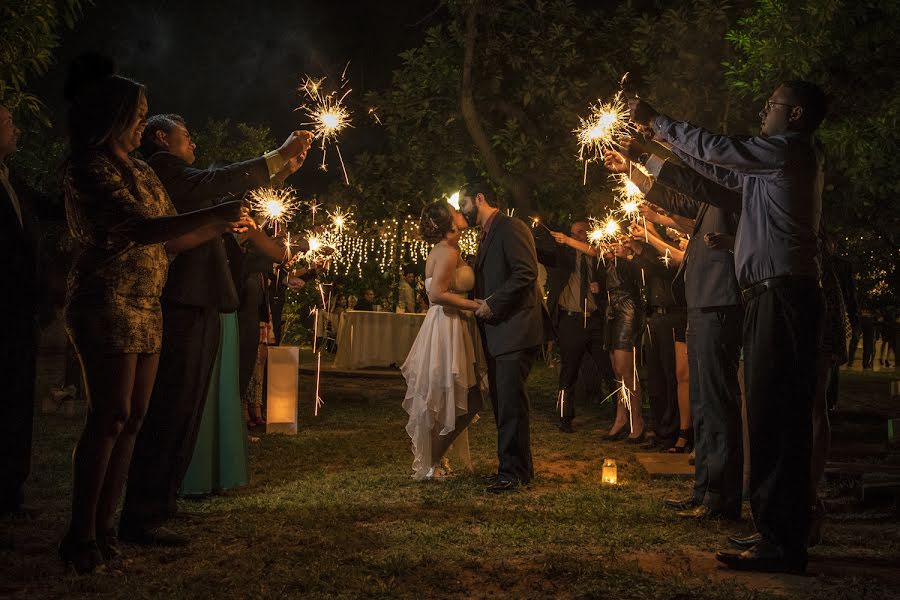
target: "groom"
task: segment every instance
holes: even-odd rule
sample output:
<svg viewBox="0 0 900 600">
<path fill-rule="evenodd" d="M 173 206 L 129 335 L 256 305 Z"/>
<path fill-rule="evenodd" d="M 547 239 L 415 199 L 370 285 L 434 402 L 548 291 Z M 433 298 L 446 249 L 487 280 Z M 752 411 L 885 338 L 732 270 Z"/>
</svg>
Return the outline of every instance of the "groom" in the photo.
<svg viewBox="0 0 900 600">
<path fill-rule="evenodd" d="M 537 282 L 538 271 L 535 245 L 530 229 L 522 222 L 499 213 L 495 194 L 487 183 L 468 183 L 460 192 L 459 207 L 470 226 L 480 225 L 481 239 L 476 258 L 476 274 L 475 297 L 481 305 L 476 312 L 488 362 L 490 393 L 494 403 L 494 414 L 498 430 L 498 472 L 486 478 L 489 484 L 487 491 L 494 493 L 512 491 L 530 482 L 534 475 L 530 445 L 529 422 L 529 401 L 526 389 L 526 381 L 543 337 L 541 298 Z"/>
</svg>

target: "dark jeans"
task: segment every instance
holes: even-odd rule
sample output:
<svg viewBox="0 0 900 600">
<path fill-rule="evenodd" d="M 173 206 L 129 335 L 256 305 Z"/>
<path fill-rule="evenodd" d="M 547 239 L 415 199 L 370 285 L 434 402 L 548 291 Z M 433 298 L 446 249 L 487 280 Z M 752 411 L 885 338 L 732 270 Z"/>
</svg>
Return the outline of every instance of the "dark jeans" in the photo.
<svg viewBox="0 0 900 600">
<path fill-rule="evenodd" d="M 575 392 L 580 370 L 585 354 L 589 354 L 597 370 L 604 379 L 608 378 L 612 375 L 604 371 L 604 366 L 609 366 L 608 353 L 604 347 L 604 315 L 590 316 L 585 323 L 584 315 L 580 313 L 570 315 L 561 309 L 558 322 L 559 346 L 561 357 L 561 366 L 559 380 L 560 399 L 562 406 L 558 408 L 561 418 L 572 419 L 575 414 Z"/>
<path fill-rule="evenodd" d="M 529 416 L 530 410 L 526 382 L 539 348 L 531 348 L 496 356 L 487 356 L 491 395 L 498 432 L 498 472 L 501 479 L 520 482 L 526 484 L 533 479 L 534 473 L 530 442 Z"/>
<path fill-rule="evenodd" d="M 792 287 L 772 289 L 749 301 L 746 306 L 744 337 L 745 379 L 750 448 L 750 490 L 752 512 L 755 526 L 764 539 L 781 547 L 788 555 L 805 556 L 809 524 L 810 469 L 812 450 L 812 415 L 816 386 L 818 350 L 824 311 L 824 301 L 821 290 L 813 283 L 796 284 Z"/>
<path fill-rule="evenodd" d="M 175 514 L 177 493 L 191 460 L 198 433 L 211 375 L 217 354 L 220 335 L 220 318 L 217 308 L 194 307 L 173 304 L 163 301 L 164 328 L 162 348 L 157 378 L 143 425 L 138 435 L 131 464 L 122 516 L 123 526 L 141 528 L 154 526 Z"/>
<path fill-rule="evenodd" d="M 695 436 L 695 476 L 694 497 L 712 509 L 735 517 L 739 516 L 742 496 L 743 448 L 740 390 L 737 377 L 744 310 L 739 306 L 719 309 L 689 309 L 687 335 L 691 407 Z"/>
<path fill-rule="evenodd" d="M 653 420 L 653 430 L 659 440 L 674 443 L 680 426 L 675 355 L 675 337 L 674 332 L 680 323 L 682 328 L 685 316 L 683 311 L 679 313 L 660 314 L 652 311 L 648 321 L 650 334 L 646 357 L 648 380 L 648 392 Z"/>
<path fill-rule="evenodd" d="M 10 376 L 4 381 L 3 399 L 0 403 L 0 459 L 2 466 L 0 473 L 0 514 L 19 509 L 24 500 L 24 484 L 30 473 L 34 408 L 36 361 L 38 341 L 38 330 L 33 312 L 33 306 L 4 307 L 3 314 L 5 319 L 4 332 L 0 340 L 0 362 Z"/>
</svg>

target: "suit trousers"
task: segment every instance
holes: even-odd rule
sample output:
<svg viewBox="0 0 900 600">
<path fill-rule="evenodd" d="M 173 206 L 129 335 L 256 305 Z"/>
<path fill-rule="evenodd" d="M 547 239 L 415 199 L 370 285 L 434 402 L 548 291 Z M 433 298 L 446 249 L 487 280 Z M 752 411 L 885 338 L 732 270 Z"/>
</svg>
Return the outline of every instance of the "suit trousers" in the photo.
<svg viewBox="0 0 900 600">
<path fill-rule="evenodd" d="M 695 445 L 695 473 L 694 498 L 714 510 L 736 518 L 740 515 L 743 471 L 743 440 L 740 391 L 737 376 L 739 364 L 743 316 L 742 306 L 717 309 L 688 309 L 687 345 L 688 349 L 691 411 L 694 425 Z"/>
<path fill-rule="evenodd" d="M 561 418 L 570 419 L 575 416 L 575 406 L 576 386 L 585 353 L 590 355 L 598 372 L 605 376 L 603 359 L 609 354 L 605 349 L 604 325 L 605 318 L 601 316 L 589 316 L 585 322 L 583 313 L 570 314 L 561 310 L 558 323 L 559 346 L 561 357 L 561 366 L 559 380 L 560 397 L 558 399 L 561 405 L 558 409 Z"/>
<path fill-rule="evenodd" d="M 764 539 L 781 547 L 786 554 L 805 557 L 809 524 L 810 469 L 812 449 L 812 416 L 816 387 L 818 350 L 824 312 L 824 299 L 821 291 L 813 282 L 784 288 L 772 289 L 747 302 L 744 333 L 745 382 L 750 448 L 750 475 L 749 488 L 754 525 Z"/>
<path fill-rule="evenodd" d="M 653 420 L 653 428 L 658 440 L 674 444 L 680 427 L 675 356 L 675 329 L 679 324 L 684 325 L 684 311 L 679 314 L 664 314 L 652 313 L 648 320 L 649 336 L 648 352 L 646 356 L 648 379 L 648 392 Z"/>
<path fill-rule="evenodd" d="M 494 356 L 487 355 L 489 381 L 491 396 L 494 406 L 494 414 L 498 431 L 498 473 L 501 479 L 520 482 L 525 485 L 533 479 L 534 473 L 530 442 L 529 416 L 530 408 L 526 384 L 534 360 L 538 352 L 538 348 L 531 348 Z"/>
<path fill-rule="evenodd" d="M 123 525 L 137 528 L 154 526 L 175 514 L 177 493 L 191 460 L 196 441 L 220 338 L 220 318 L 217 308 L 185 306 L 164 301 L 162 305 L 164 322 L 162 348 L 157 378 L 143 425 L 138 435 L 131 464 L 122 516 Z"/>
<path fill-rule="evenodd" d="M 4 382 L 4 398 L 0 405 L 0 459 L 2 466 L 0 473 L 0 514 L 19 509 L 24 501 L 24 484 L 30 472 L 35 398 L 35 384 L 38 332 L 33 305 L 23 306 L 2 307 L 5 320 L 4 334 L 0 340 L 0 361 L 9 375 Z"/>
</svg>

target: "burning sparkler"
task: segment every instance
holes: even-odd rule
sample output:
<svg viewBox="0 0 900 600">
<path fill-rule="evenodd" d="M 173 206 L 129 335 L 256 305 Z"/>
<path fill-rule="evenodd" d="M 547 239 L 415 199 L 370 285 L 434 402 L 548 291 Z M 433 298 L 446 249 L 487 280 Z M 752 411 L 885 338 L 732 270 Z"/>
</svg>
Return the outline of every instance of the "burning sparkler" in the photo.
<svg viewBox="0 0 900 600">
<path fill-rule="evenodd" d="M 539 216 L 535 216 L 531 218 L 532 222 L 532 228 L 536 228 L 539 225 L 545 228 L 548 232 L 553 233 L 553 231 L 543 223 L 541 222 Z"/>
<path fill-rule="evenodd" d="M 668 248 L 666 248 L 665 251 L 664 256 L 659 257 L 659 260 L 664 264 L 666 268 L 668 268 L 671 261 L 671 257 L 670 252 Z"/>
<path fill-rule="evenodd" d="M 264 218 L 264 224 L 274 224 L 277 233 L 277 224 L 285 224 L 291 220 L 299 205 L 295 192 L 292 188 L 260 188 L 249 192 L 250 209 Z"/>
<path fill-rule="evenodd" d="M 331 219 L 331 225 L 336 233 L 343 233 L 345 227 L 347 227 L 353 224 L 352 217 L 352 211 L 345 211 L 339 207 L 337 207 L 332 211 L 327 213 Z"/>
<path fill-rule="evenodd" d="M 306 97 L 308 102 L 294 110 L 303 110 L 310 121 L 302 124 L 313 126 L 314 138 L 321 139 L 321 146 L 323 154 L 320 169 L 327 170 L 326 157 L 326 147 L 327 143 L 333 143 L 339 158 L 347 185 L 349 185 L 349 180 L 338 143 L 338 135 L 341 131 L 350 126 L 350 111 L 343 105 L 343 101 L 353 89 L 348 89 L 339 96 L 337 91 L 325 94 L 321 87 L 326 78 L 315 79 L 307 75 L 297 90 Z M 341 91 L 347 85 L 346 68 L 342 77 Z"/>
<path fill-rule="evenodd" d="M 617 139 L 628 133 L 631 127 L 628 119 L 629 113 L 628 108 L 622 97 L 623 93 L 620 89 L 609 103 L 605 103 L 599 100 L 597 104 L 591 104 L 589 108 L 591 114 L 586 118 L 579 117 L 579 127 L 573 131 L 576 135 L 579 145 L 579 159 L 584 162 L 584 182 L 586 183 L 587 164 L 592 161 L 599 161 L 604 150 L 614 149 L 617 144 Z"/>
</svg>

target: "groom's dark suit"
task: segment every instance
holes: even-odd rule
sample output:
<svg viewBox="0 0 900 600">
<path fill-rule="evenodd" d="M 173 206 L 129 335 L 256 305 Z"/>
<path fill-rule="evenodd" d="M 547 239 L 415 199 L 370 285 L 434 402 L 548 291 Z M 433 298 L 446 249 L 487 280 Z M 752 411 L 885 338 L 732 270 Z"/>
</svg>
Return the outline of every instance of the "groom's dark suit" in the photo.
<svg viewBox="0 0 900 600">
<path fill-rule="evenodd" d="M 541 296 L 537 281 L 537 259 L 534 241 L 530 229 L 523 222 L 498 213 L 488 220 L 476 258 L 476 275 L 475 298 L 485 298 L 494 316 L 489 321 L 479 321 L 488 364 L 491 395 L 498 432 L 498 473 L 501 480 L 528 483 L 534 476 L 530 444 L 529 423 L 529 403 L 526 387 L 526 381 L 538 348 L 544 339 Z"/>
</svg>

